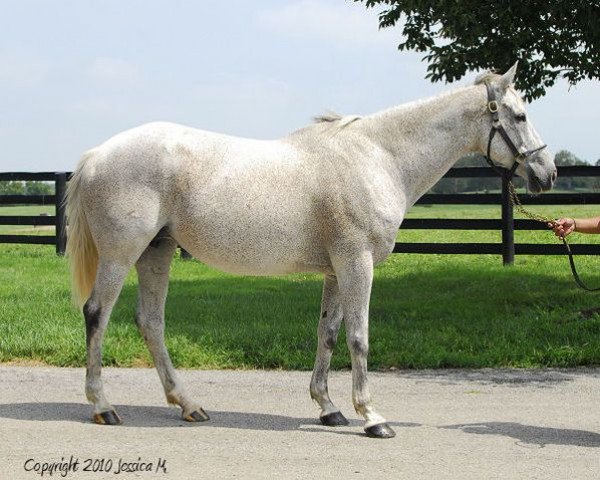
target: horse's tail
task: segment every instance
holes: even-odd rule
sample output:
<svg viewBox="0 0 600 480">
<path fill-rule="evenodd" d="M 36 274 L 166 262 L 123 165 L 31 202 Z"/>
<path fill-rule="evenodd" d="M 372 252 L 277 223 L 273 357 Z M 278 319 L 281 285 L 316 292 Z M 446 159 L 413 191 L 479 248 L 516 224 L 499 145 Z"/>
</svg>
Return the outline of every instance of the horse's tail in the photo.
<svg viewBox="0 0 600 480">
<path fill-rule="evenodd" d="M 86 164 L 93 155 L 88 153 L 83 156 L 68 184 L 66 196 L 66 210 L 69 228 L 67 238 L 67 254 L 70 259 L 72 287 L 72 296 L 73 302 L 77 307 L 81 308 L 90 296 L 95 280 L 98 264 L 98 252 L 90 231 L 88 223 L 81 199 L 82 188 L 81 183 L 82 177 Z"/>
</svg>

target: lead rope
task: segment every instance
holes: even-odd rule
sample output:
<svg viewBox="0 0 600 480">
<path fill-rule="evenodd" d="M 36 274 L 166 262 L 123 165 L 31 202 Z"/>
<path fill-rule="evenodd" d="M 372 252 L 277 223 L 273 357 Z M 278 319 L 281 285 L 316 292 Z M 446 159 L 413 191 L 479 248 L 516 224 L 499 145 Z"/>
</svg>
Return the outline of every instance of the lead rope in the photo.
<svg viewBox="0 0 600 480">
<path fill-rule="evenodd" d="M 526 210 L 521 203 L 514 186 L 510 178 L 508 181 L 509 195 L 512 205 L 523 215 L 532 220 L 544 223 L 545 224 L 554 224 L 555 220 L 548 217 L 530 212 Z M 579 287 L 589 292 L 593 292 L 600 291 L 600 287 L 596 288 L 591 288 L 584 284 L 577 272 L 571 248 L 565 237 L 560 237 L 566 249 L 573 277 Z"/>
</svg>

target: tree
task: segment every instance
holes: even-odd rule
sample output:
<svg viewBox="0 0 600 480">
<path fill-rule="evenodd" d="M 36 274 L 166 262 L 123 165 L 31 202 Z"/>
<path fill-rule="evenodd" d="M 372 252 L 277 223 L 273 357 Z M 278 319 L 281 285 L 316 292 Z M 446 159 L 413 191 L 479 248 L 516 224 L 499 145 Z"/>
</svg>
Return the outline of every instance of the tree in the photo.
<svg viewBox="0 0 600 480">
<path fill-rule="evenodd" d="M 0 194 L 7 194 L 5 195 L 14 194 L 39 195 L 54 195 L 54 187 L 53 183 L 38 181 L 29 181 L 25 182 L 21 181 L 0 181 Z"/>
<path fill-rule="evenodd" d="M 555 184 L 555 188 L 559 189 L 570 190 L 569 191 L 577 189 L 596 189 L 596 182 L 594 178 L 590 177 L 561 177 L 560 174 L 557 181 Z M 589 164 L 568 150 L 560 150 L 555 155 L 554 161 L 557 166 L 589 166 Z"/>
<path fill-rule="evenodd" d="M 516 80 L 516 85 L 529 101 L 544 95 L 547 87 L 552 86 L 560 76 L 573 85 L 583 79 L 600 79 L 600 29 L 597 22 L 600 17 L 600 0 L 491 0 L 484 2 L 477 0 L 451 1 L 409 0 L 353 0 L 371 8 L 383 4 L 388 7 L 379 13 L 379 27 L 386 28 L 401 24 L 403 40 L 398 46 L 399 50 L 412 50 L 426 53 L 423 58 L 429 63 L 426 77 L 434 82 L 458 80 L 469 71 L 483 69 L 504 72 L 518 59 L 520 72 Z"/>
<path fill-rule="evenodd" d="M 0 184 L 0 194 L 13 195 L 24 194 L 24 186 L 23 182 L 19 181 L 2 181 Z"/>
<path fill-rule="evenodd" d="M 554 158 L 555 165 L 560 166 L 575 166 L 580 165 L 585 166 L 590 164 L 581 159 L 571 152 L 567 150 L 559 150 L 555 155 L 555 160 Z"/>
<path fill-rule="evenodd" d="M 54 194 L 54 185 L 51 183 L 39 181 L 26 181 L 25 184 L 25 193 L 29 195 L 50 195 Z"/>
</svg>

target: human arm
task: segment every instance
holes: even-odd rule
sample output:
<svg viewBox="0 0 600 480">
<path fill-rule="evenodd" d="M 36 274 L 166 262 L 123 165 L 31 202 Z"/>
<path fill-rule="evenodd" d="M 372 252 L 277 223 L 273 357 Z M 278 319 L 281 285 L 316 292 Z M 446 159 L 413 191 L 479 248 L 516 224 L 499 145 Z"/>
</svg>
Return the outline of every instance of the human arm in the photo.
<svg viewBox="0 0 600 480">
<path fill-rule="evenodd" d="M 557 236 L 564 237 L 575 231 L 577 232 L 591 234 L 600 234 L 600 216 L 585 218 L 561 218 L 549 225 Z"/>
</svg>

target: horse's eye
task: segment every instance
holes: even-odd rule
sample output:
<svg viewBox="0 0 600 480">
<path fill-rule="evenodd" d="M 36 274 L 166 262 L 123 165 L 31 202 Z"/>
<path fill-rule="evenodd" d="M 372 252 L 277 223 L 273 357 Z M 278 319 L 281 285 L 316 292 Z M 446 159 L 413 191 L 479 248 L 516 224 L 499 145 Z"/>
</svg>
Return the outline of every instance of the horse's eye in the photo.
<svg viewBox="0 0 600 480">
<path fill-rule="evenodd" d="M 521 122 L 525 122 L 526 120 L 526 114 L 524 113 L 519 114 L 515 115 L 516 120 Z"/>
</svg>

